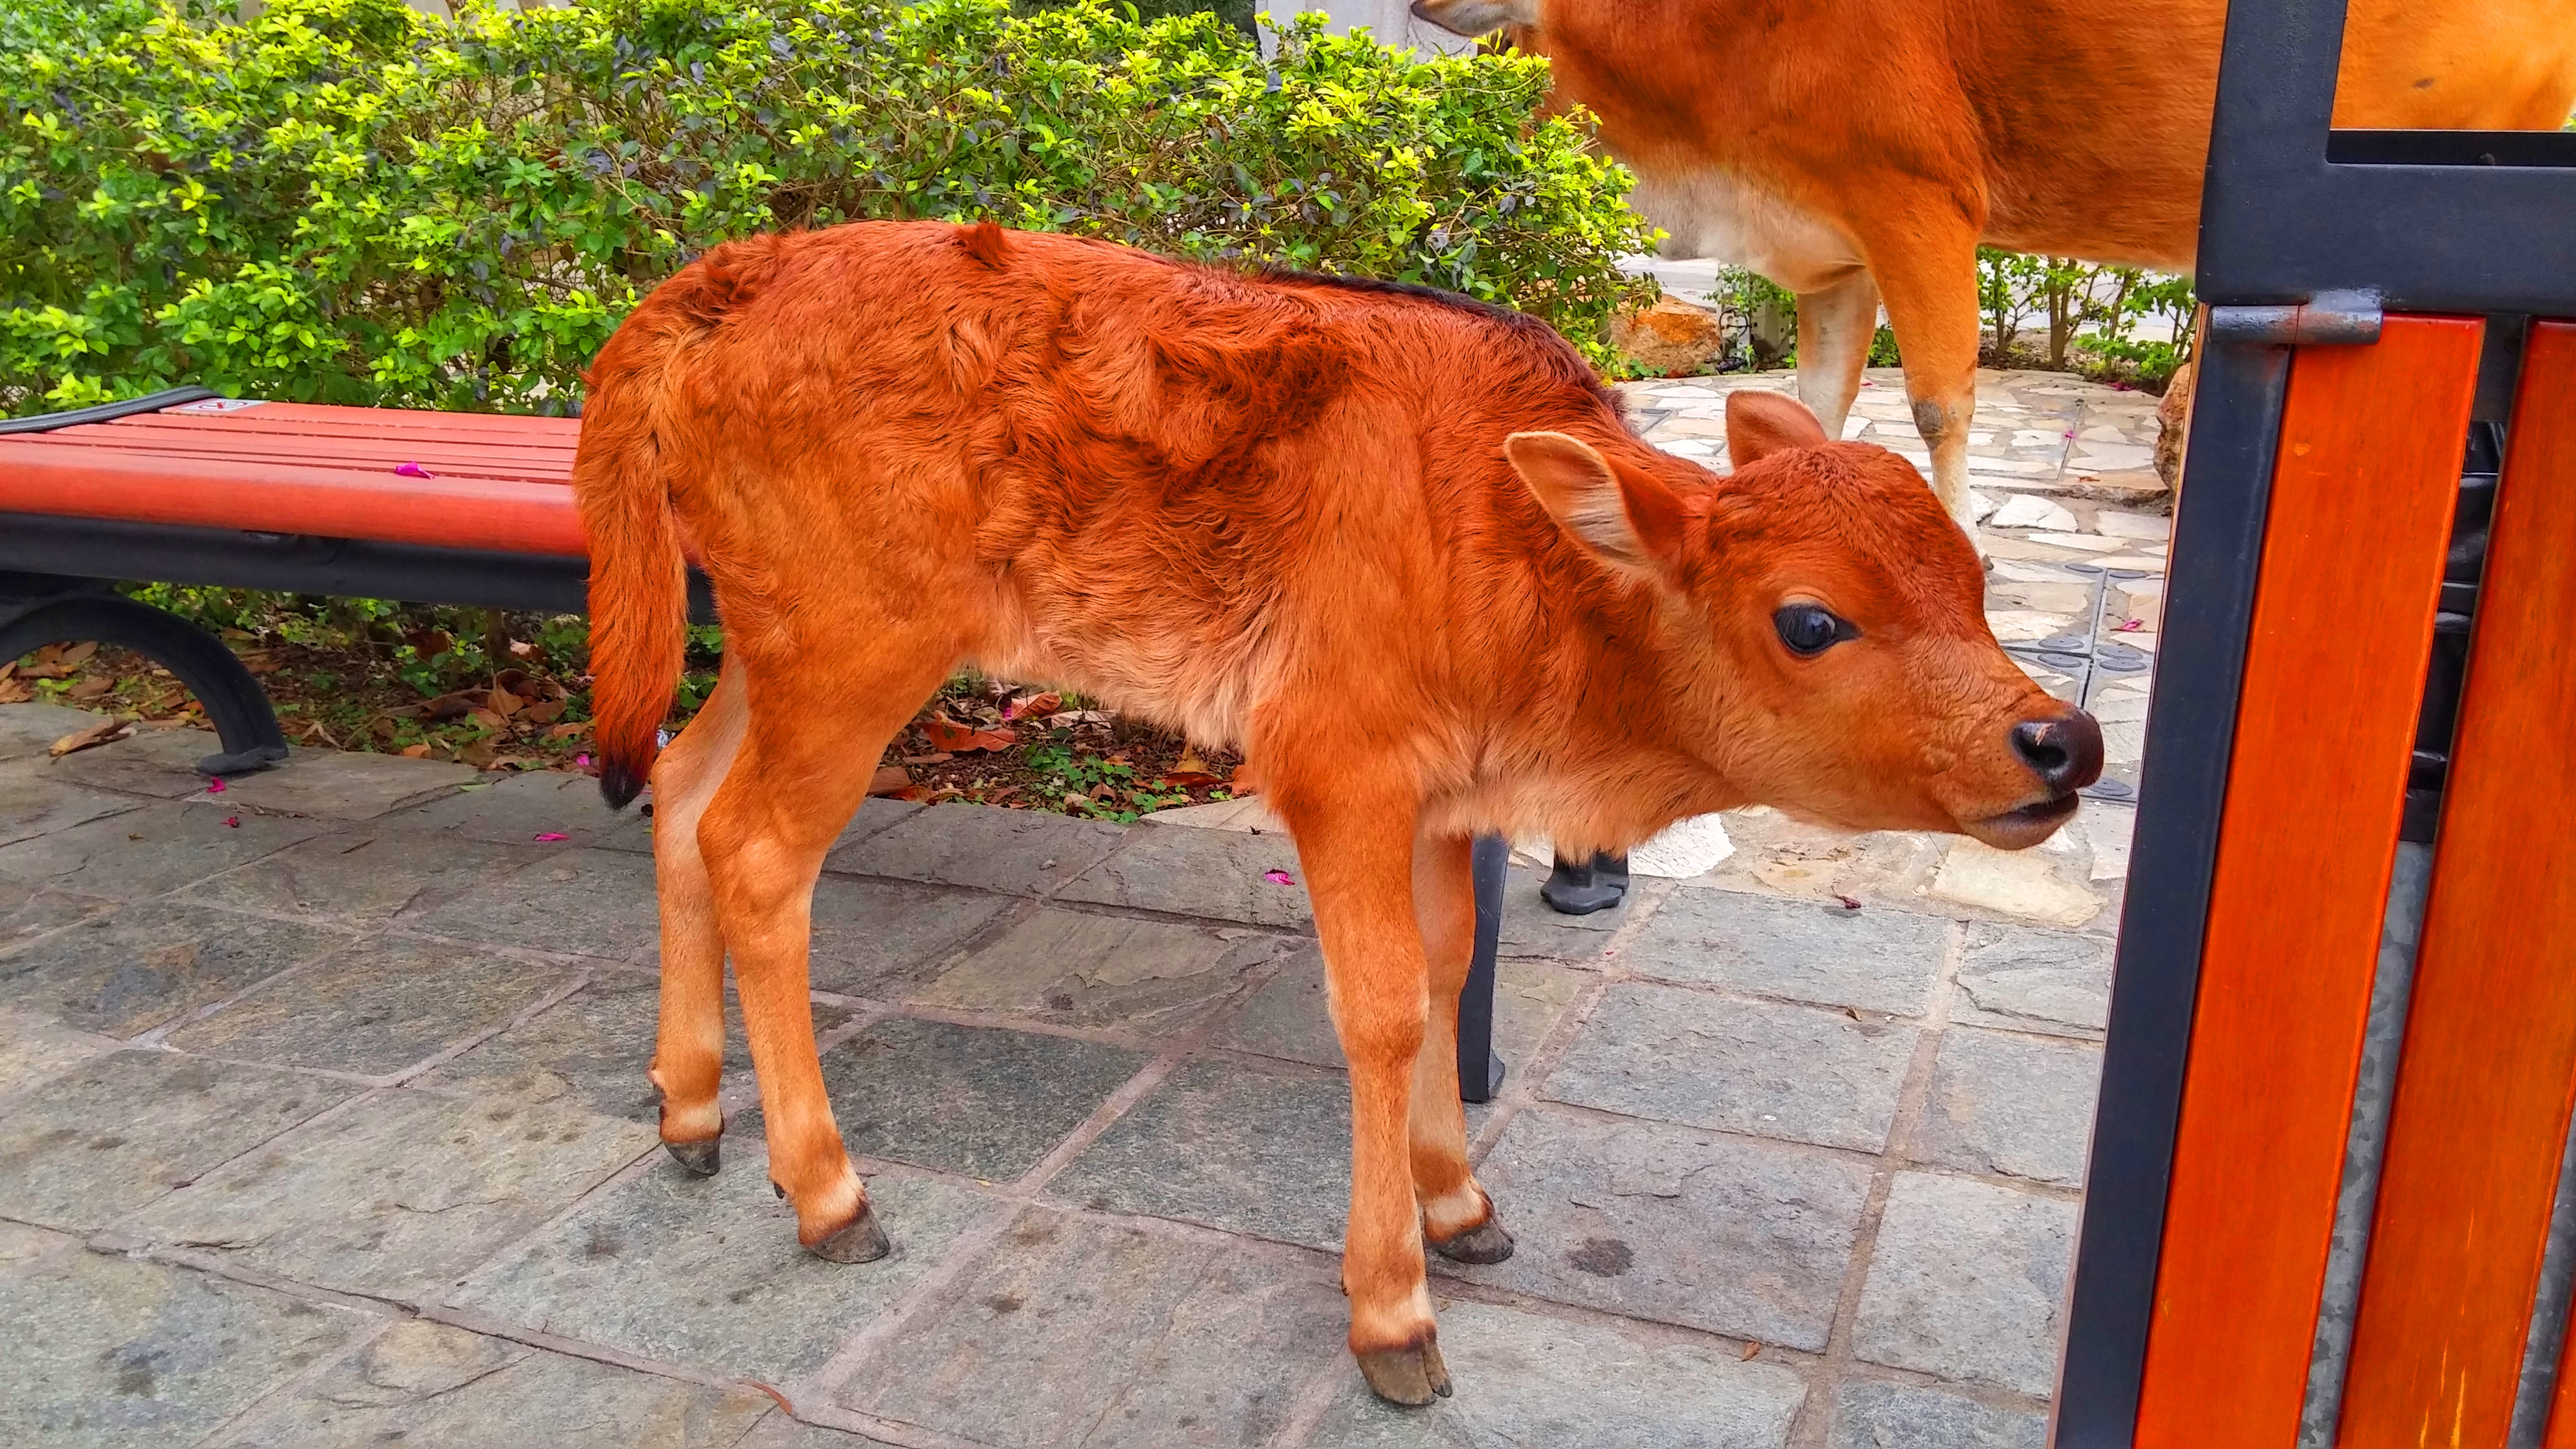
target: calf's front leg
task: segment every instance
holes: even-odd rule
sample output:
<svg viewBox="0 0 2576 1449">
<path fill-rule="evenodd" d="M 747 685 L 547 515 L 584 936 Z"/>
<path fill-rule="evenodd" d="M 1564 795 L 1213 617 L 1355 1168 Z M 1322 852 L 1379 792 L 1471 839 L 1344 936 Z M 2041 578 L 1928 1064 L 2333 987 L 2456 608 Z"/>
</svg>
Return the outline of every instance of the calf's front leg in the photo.
<svg viewBox="0 0 2576 1449">
<path fill-rule="evenodd" d="M 1411 1149 L 1416 1070 L 1429 1018 L 1426 963 L 1412 898 L 1418 796 L 1392 783 L 1373 788 L 1345 777 L 1327 781 L 1273 779 L 1273 801 L 1297 842 L 1322 941 L 1331 1014 L 1349 1067 L 1352 1134 L 1352 1191 L 1342 1276 L 1350 1305 L 1349 1345 L 1371 1390 L 1396 1404 L 1421 1405 L 1450 1392 L 1425 1278 L 1424 1240 Z"/>
</svg>

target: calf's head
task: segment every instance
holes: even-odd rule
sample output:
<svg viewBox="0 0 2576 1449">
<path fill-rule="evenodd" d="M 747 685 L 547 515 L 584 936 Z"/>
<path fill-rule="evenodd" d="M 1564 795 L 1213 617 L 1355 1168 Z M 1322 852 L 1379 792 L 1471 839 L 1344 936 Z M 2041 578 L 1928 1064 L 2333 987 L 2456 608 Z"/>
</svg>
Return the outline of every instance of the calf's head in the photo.
<svg viewBox="0 0 2576 1449">
<path fill-rule="evenodd" d="M 1847 829 L 1953 830 L 2005 849 L 2036 845 L 2076 812 L 2076 792 L 2099 777 L 2102 739 L 2094 719 L 2043 692 L 1998 646 L 1983 616 L 1984 575 L 1973 550 L 1911 465 L 1877 445 L 1830 442 L 1805 408 L 1779 395 L 1738 391 L 1727 403 L 1727 436 L 1736 471 L 1726 478 L 1635 444 L 1602 450 L 1562 433 L 1516 433 L 1505 444 L 1509 460 L 1560 524 L 1611 568 L 1651 583 L 1661 603 L 1660 652 L 1677 693 L 1669 726 L 1689 749 L 1750 799 Z"/>
</svg>

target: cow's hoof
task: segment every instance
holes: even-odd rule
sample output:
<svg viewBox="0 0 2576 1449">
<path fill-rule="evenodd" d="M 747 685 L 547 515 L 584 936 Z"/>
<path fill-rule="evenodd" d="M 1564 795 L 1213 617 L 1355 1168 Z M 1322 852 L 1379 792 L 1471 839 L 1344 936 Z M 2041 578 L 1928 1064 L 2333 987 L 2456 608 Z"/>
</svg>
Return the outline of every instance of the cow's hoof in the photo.
<svg viewBox="0 0 2576 1449">
<path fill-rule="evenodd" d="M 665 1141 L 663 1145 L 673 1160 L 691 1174 L 702 1177 L 715 1175 L 719 1171 L 721 1137 L 717 1136 L 693 1142 L 677 1142 Z"/>
<path fill-rule="evenodd" d="M 1432 1248 L 1442 1256 L 1456 1262 L 1481 1265 L 1495 1264 L 1508 1259 L 1514 1251 L 1514 1241 L 1495 1219 L 1490 1218 L 1485 1222 L 1445 1240 L 1431 1242 Z"/>
<path fill-rule="evenodd" d="M 1451 1382 L 1434 1339 L 1427 1335 L 1421 1344 L 1355 1354 L 1364 1378 L 1376 1396 L 1401 1406 L 1416 1407 L 1430 1404 L 1436 1397 L 1449 1397 L 1452 1392 Z"/>
<path fill-rule="evenodd" d="M 882 1258 L 891 1251 L 891 1243 L 874 1218 L 871 1206 L 863 1204 L 856 1219 L 809 1247 L 811 1252 L 829 1261 L 846 1264 L 864 1263 Z"/>
</svg>

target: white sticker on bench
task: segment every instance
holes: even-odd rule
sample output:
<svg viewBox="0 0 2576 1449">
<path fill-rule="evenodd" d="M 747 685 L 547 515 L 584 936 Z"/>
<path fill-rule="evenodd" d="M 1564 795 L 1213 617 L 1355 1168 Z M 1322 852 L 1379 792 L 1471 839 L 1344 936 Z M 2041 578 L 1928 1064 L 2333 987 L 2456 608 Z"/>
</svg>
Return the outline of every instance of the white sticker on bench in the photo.
<svg viewBox="0 0 2576 1449">
<path fill-rule="evenodd" d="M 182 413 L 226 413 L 235 412 L 262 405 L 263 400 L 254 400 L 223 398 L 211 398 L 183 404 L 167 411 Z"/>
</svg>

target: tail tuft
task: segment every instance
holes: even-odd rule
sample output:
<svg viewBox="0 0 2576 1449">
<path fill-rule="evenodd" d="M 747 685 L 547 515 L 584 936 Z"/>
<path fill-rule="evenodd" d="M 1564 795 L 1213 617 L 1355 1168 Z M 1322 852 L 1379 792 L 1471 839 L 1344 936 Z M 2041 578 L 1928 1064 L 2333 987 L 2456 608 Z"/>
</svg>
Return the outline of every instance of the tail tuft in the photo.
<svg viewBox="0 0 2576 1449">
<path fill-rule="evenodd" d="M 602 795 L 612 810 L 622 810 L 634 800 L 646 784 L 646 775 L 630 763 L 620 760 L 603 760 L 599 781 Z"/>
</svg>

